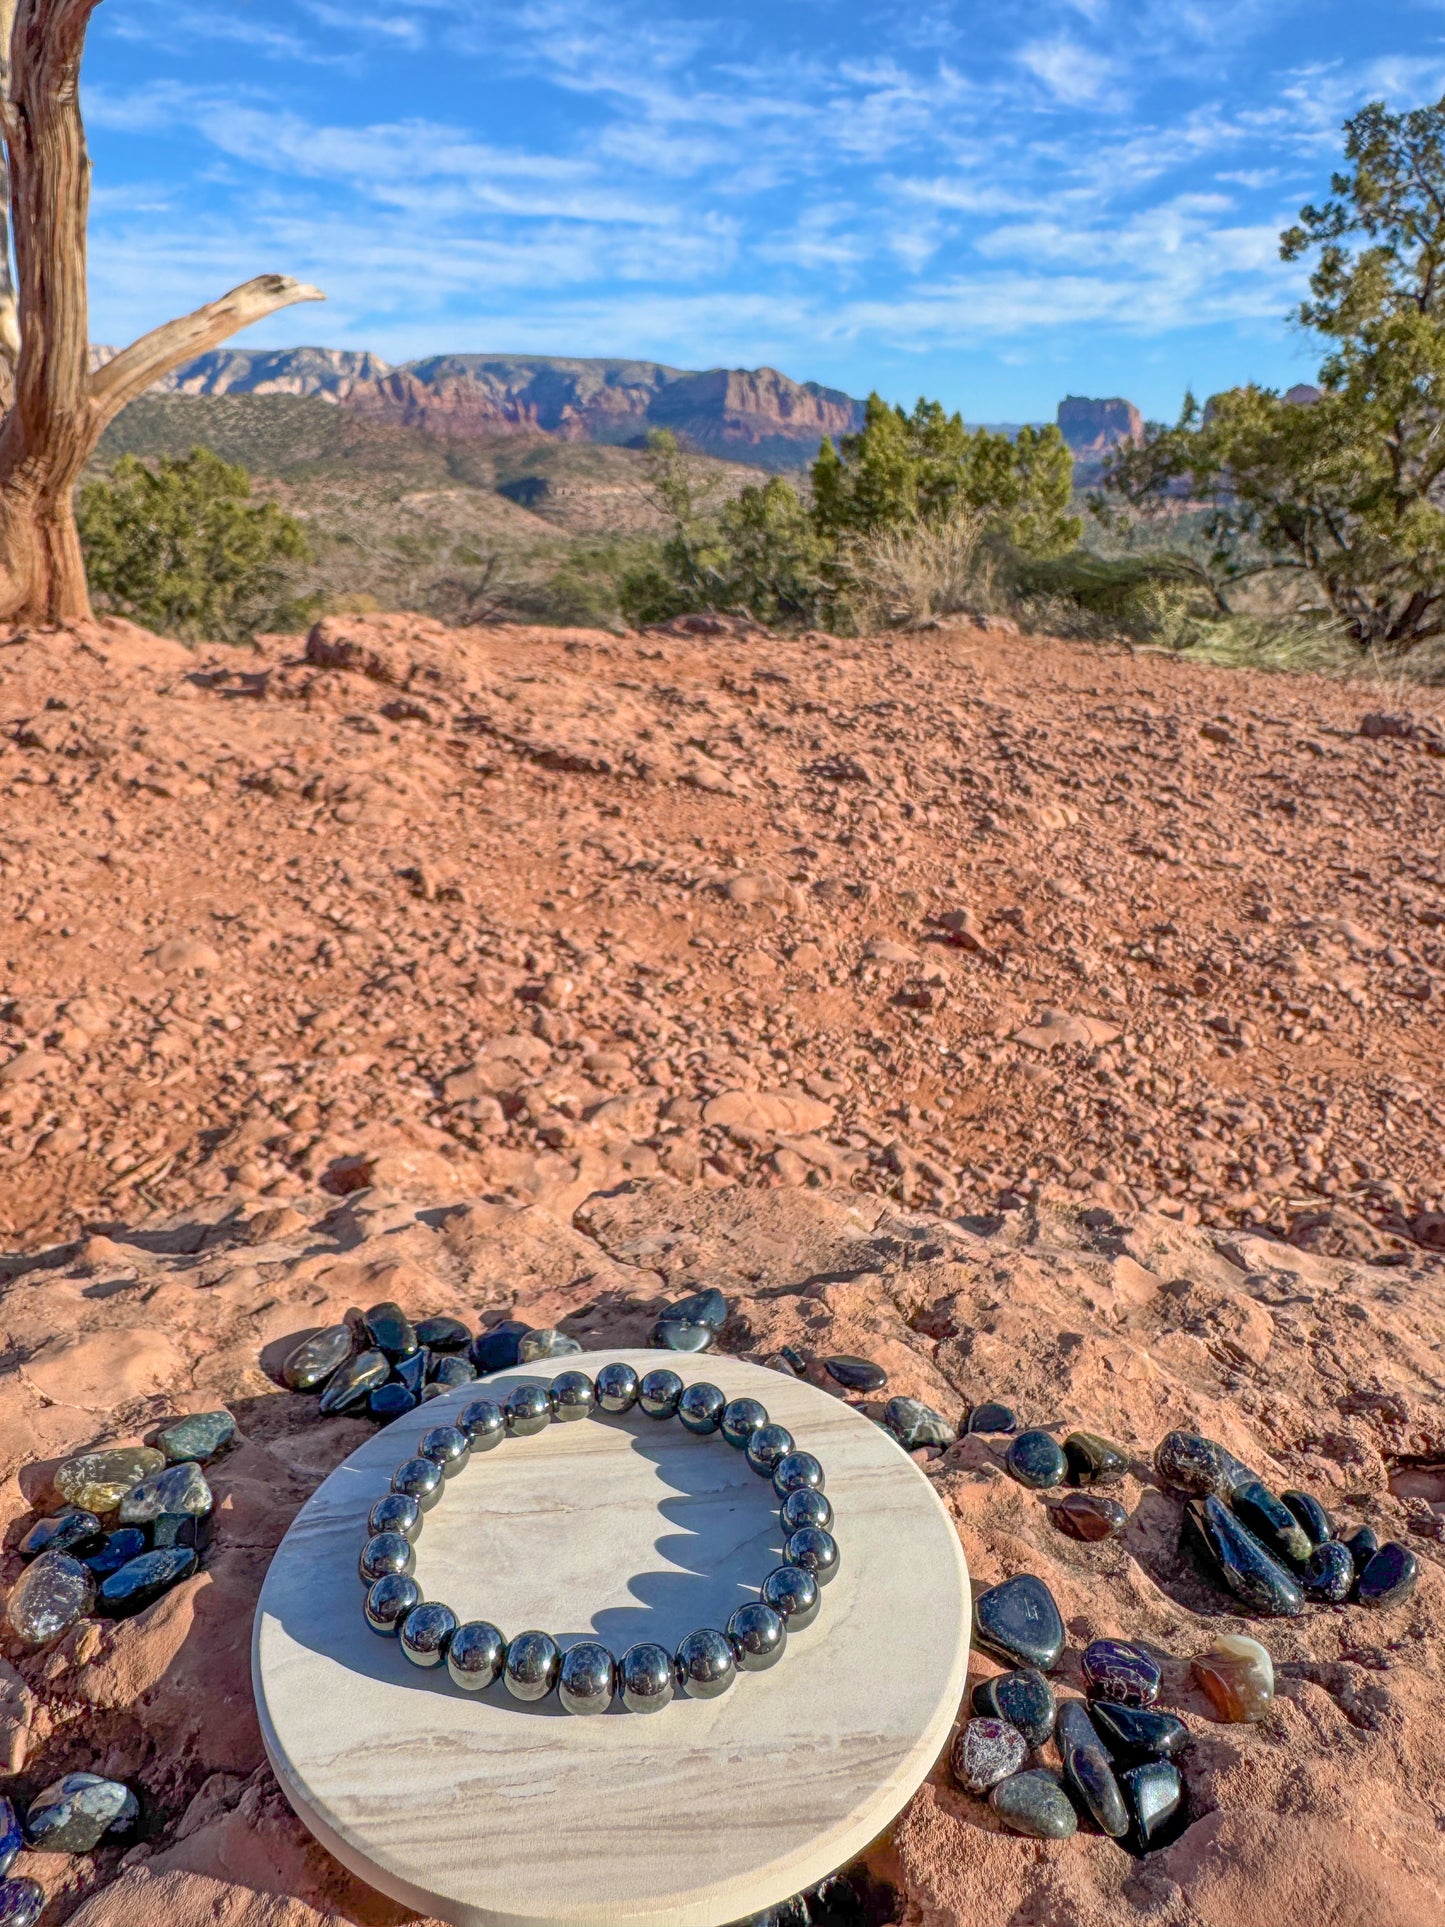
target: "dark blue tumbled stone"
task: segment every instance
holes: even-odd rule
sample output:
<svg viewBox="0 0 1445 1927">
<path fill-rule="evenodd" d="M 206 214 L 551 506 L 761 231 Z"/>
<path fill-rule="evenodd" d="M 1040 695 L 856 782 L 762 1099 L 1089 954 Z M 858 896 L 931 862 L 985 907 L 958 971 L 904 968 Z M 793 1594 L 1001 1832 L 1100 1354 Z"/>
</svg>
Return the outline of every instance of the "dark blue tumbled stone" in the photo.
<svg viewBox="0 0 1445 1927">
<path fill-rule="evenodd" d="M 45 1906 L 45 1891 L 38 1883 L 26 1877 L 0 1879 L 0 1927 L 35 1927 Z"/>
<path fill-rule="evenodd" d="M 886 1371 L 875 1363 L 853 1355 L 836 1355 L 825 1358 L 824 1365 L 828 1373 L 835 1381 L 849 1390 L 864 1393 L 870 1393 L 883 1389 L 888 1382 Z"/>
<path fill-rule="evenodd" d="M 974 1607 L 975 1639 L 981 1647 L 1015 1666 L 1034 1667 L 1047 1673 L 1057 1664 L 1065 1643 L 1065 1628 L 1057 1606 L 1046 1584 L 1034 1574 L 1023 1574 L 978 1594 Z"/>
<path fill-rule="evenodd" d="M 1058 1708 L 1053 1688 L 1041 1672 L 1031 1667 L 1013 1671 L 981 1681 L 974 1688 L 971 1700 L 973 1710 L 982 1716 L 1003 1720 L 1019 1730 L 1032 1747 L 1039 1748 L 1045 1745 L 1053 1732 Z"/>
<path fill-rule="evenodd" d="M 1336 1538 L 1333 1523 L 1325 1508 L 1313 1495 L 1299 1491 L 1285 1491 L 1279 1497 L 1305 1531 L 1314 1547 Z"/>
<path fill-rule="evenodd" d="M 364 1312 L 362 1322 L 371 1345 L 385 1354 L 393 1363 L 411 1356 L 418 1350 L 419 1341 L 413 1325 L 400 1306 L 393 1301 L 385 1301 Z"/>
<path fill-rule="evenodd" d="M 941 1415 L 919 1400 L 903 1396 L 895 1396 L 886 1403 L 882 1422 L 907 1451 L 928 1445 L 949 1446 L 956 1440 L 956 1432 Z"/>
<path fill-rule="evenodd" d="M 1350 1552 L 1357 1576 L 1361 1574 L 1379 1548 L 1380 1542 L 1374 1529 L 1366 1525 L 1360 1527 L 1344 1542 Z"/>
<path fill-rule="evenodd" d="M 429 1352 L 428 1383 L 442 1387 L 449 1388 L 476 1381 L 477 1376 L 476 1368 L 469 1359 L 457 1353 L 441 1353 Z"/>
<path fill-rule="evenodd" d="M 1091 1720 L 1115 1760 L 1132 1762 L 1174 1756 L 1190 1741 L 1190 1731 L 1183 1721 L 1173 1715 L 1153 1710 L 1092 1700 L 1089 1708 Z"/>
<path fill-rule="evenodd" d="M 665 1307 L 659 1315 L 659 1322 L 677 1322 L 687 1324 L 704 1324 L 717 1333 L 723 1329 L 728 1315 L 728 1306 L 723 1293 L 714 1286 L 701 1290 Z"/>
<path fill-rule="evenodd" d="M 24 1844 L 24 1834 L 14 1805 L 8 1797 L 0 1796 L 0 1876 L 5 1875 Z"/>
<path fill-rule="evenodd" d="M 1185 1509 L 1180 1544 L 1196 1553 L 1210 1581 L 1231 1592 L 1253 1611 L 1270 1616 L 1297 1616 L 1304 1609 L 1304 1596 L 1298 1581 L 1248 1530 L 1220 1499 L 1212 1496 L 1202 1501 L 1192 1501 Z"/>
<path fill-rule="evenodd" d="M 699 1353 L 709 1349 L 717 1335 L 712 1325 L 660 1319 L 653 1327 L 649 1343 L 654 1347 L 672 1350 L 681 1353 Z"/>
<path fill-rule="evenodd" d="M 1113 1838 L 1121 1838 L 1128 1832 L 1130 1816 L 1108 1753 L 1082 1701 L 1065 1700 L 1058 1709 L 1055 1736 L 1063 1766 L 1066 1787 L 1082 1802 L 1102 1830 Z"/>
<path fill-rule="evenodd" d="M 376 1388 L 369 1396 L 367 1408 L 371 1417 L 382 1423 L 388 1423 L 415 1408 L 418 1402 L 416 1395 L 399 1381 L 393 1380 Z"/>
<path fill-rule="evenodd" d="M 103 1531 L 100 1519 L 93 1512 L 77 1507 L 66 1507 L 59 1513 L 39 1520 L 21 1539 L 17 1548 L 21 1558 L 28 1562 L 47 1552 L 62 1553 L 87 1560 L 101 1539 Z"/>
<path fill-rule="evenodd" d="M 1015 1832 L 1044 1839 L 1066 1839 L 1076 1832 L 1078 1821 L 1074 1806 L 1055 1775 L 1045 1769 L 1035 1769 L 1013 1775 L 997 1784 L 989 1795 L 990 1805 L 1004 1825 Z"/>
<path fill-rule="evenodd" d="M 1354 1563 L 1348 1548 L 1332 1538 L 1323 1542 L 1316 1547 L 1302 1570 L 1302 1583 L 1308 1596 L 1326 1603 L 1342 1603 L 1348 1598 L 1356 1578 Z"/>
<path fill-rule="evenodd" d="M 1389 1607 L 1403 1604 L 1415 1590 L 1419 1571 L 1418 1559 L 1414 1553 L 1398 1542 L 1385 1542 L 1371 1558 L 1357 1581 L 1356 1596 L 1361 1604 L 1382 1607 Z"/>
<path fill-rule="evenodd" d="M 1236 1516 L 1276 1559 L 1294 1567 L 1303 1566 L 1313 1549 L 1311 1538 L 1289 1507 L 1260 1480 L 1251 1480 L 1234 1490 L 1230 1503 Z"/>
<path fill-rule="evenodd" d="M 418 1345 L 436 1352 L 464 1352 L 473 1340 L 471 1330 L 460 1320 L 447 1314 L 436 1314 L 416 1322 L 414 1329 Z"/>
<path fill-rule="evenodd" d="M 142 1611 L 173 1586 L 187 1578 L 197 1569 L 197 1551 L 192 1546 L 171 1546 L 142 1554 L 105 1579 L 99 1589 L 98 1604 L 101 1611 L 115 1617 L 127 1617 Z"/>
<path fill-rule="evenodd" d="M 1157 1697 L 1162 1681 L 1161 1669 L 1145 1648 L 1133 1642 L 1110 1639 L 1100 1639 L 1090 1643 L 1081 1655 L 1081 1667 L 1088 1696 L 1125 1706 L 1143 1708 L 1151 1706 Z"/>
<path fill-rule="evenodd" d="M 1004 1459 L 1005 1469 L 1016 1481 L 1032 1489 L 1046 1489 L 1062 1484 L 1067 1474 L 1067 1461 L 1061 1446 L 1047 1433 L 1037 1429 L 1021 1433 L 1011 1441 Z"/>
<path fill-rule="evenodd" d="M 413 1395 L 414 1402 L 419 1400 L 426 1379 L 429 1355 L 424 1349 L 420 1349 L 411 1355 L 395 1364 L 392 1382 L 399 1385 Z"/>
<path fill-rule="evenodd" d="M 480 1375 L 513 1368 L 519 1363 L 519 1340 L 531 1329 L 519 1321 L 508 1320 L 481 1334 L 471 1342 L 470 1356 Z"/>
<path fill-rule="evenodd" d="M 1131 1824 L 1124 1844 L 1135 1854 L 1142 1855 L 1155 1851 L 1170 1843 L 1180 1829 L 1183 1816 L 1184 1785 L 1176 1767 L 1168 1760 L 1156 1759 L 1123 1770 L 1117 1778 L 1129 1810 Z"/>
<path fill-rule="evenodd" d="M 1019 1421 L 1013 1409 L 1005 1404 L 995 1401 L 985 1401 L 973 1408 L 968 1417 L 965 1428 L 966 1433 L 984 1435 L 1009 1436 L 1017 1433 Z"/>
<path fill-rule="evenodd" d="M 321 1394 L 320 1412 L 328 1416 L 363 1404 L 376 1387 L 386 1382 L 391 1370 L 390 1362 L 381 1350 L 371 1349 L 348 1358 L 332 1375 Z"/>
<path fill-rule="evenodd" d="M 140 1814 L 136 1797 L 123 1783 L 85 1772 L 74 1772 L 49 1785 L 29 1803 L 25 1824 L 26 1839 L 33 1850 L 71 1854 L 89 1853 L 108 1835 L 120 1835 L 132 1828 Z"/>
<path fill-rule="evenodd" d="M 109 1534 L 98 1550 L 87 1557 L 84 1562 L 98 1578 L 106 1577 L 142 1554 L 148 1549 L 146 1533 L 138 1527 L 123 1527 Z"/>
</svg>

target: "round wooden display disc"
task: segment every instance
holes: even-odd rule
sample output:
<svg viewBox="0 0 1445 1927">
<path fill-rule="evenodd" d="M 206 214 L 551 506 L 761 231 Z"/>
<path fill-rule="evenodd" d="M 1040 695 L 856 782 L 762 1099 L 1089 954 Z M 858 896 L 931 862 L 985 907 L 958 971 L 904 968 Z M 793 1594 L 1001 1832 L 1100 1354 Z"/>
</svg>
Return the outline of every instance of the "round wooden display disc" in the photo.
<svg viewBox="0 0 1445 1927">
<path fill-rule="evenodd" d="M 838 1399 L 791 1378 L 725 1356 L 603 1351 L 502 1373 L 429 1402 L 371 1437 L 320 1486 L 286 1533 L 263 1584 L 253 1631 L 253 1680 L 268 1757 L 296 1813 L 338 1859 L 379 1891 L 458 1927 L 722 1927 L 797 1893 L 847 1862 L 888 1825 L 924 1778 L 947 1739 L 965 1685 L 971 1616 L 967 1570 L 955 1528 L 927 1481 L 887 1433 Z M 366 1628 L 356 1564 L 369 1508 L 427 1428 L 447 1421 L 481 1390 L 494 1397 L 572 1366 L 594 1373 L 613 1357 L 757 1399 L 824 1463 L 842 1560 L 812 1627 L 792 1635 L 780 1663 L 709 1702 L 680 1698 L 657 1715 L 569 1716 L 555 1700 L 522 1706 L 498 1686 L 470 1696 Z M 697 1627 L 721 1627 L 779 1561 L 781 1534 L 772 1487 L 717 1435 L 702 1438 L 634 1411 L 622 1418 L 594 1417 L 503 1442 L 452 1477 L 418 1538 L 416 1575 L 425 1595 L 513 1634 L 540 1627 L 567 1644 L 598 1637 L 617 1654 L 641 1638 L 674 1647 Z"/>
</svg>

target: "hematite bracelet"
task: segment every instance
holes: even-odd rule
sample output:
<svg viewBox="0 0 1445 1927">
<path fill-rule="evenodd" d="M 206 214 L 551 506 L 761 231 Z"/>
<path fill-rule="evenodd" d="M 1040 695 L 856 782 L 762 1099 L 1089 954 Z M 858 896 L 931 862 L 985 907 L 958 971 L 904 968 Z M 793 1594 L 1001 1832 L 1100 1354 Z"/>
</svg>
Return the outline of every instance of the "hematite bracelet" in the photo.
<svg viewBox="0 0 1445 1927">
<path fill-rule="evenodd" d="M 564 1708 L 575 1715 L 605 1712 L 618 1694 L 631 1712 L 655 1712 L 670 1702 L 679 1687 L 692 1698 L 716 1698 L 730 1687 L 738 1671 L 765 1671 L 782 1656 L 789 1632 L 811 1625 L 819 1610 L 820 1590 L 839 1568 L 822 1466 L 752 1398 L 729 1399 L 709 1382 L 685 1386 L 676 1372 L 658 1368 L 640 1379 L 631 1366 L 606 1364 L 593 1380 L 579 1370 L 565 1371 L 547 1386 L 518 1385 L 501 1405 L 483 1397 L 462 1408 L 456 1425 L 436 1426 L 421 1438 L 420 1454 L 397 1467 L 389 1492 L 372 1507 L 359 1564 L 368 1626 L 381 1635 L 398 1636 L 405 1656 L 420 1667 L 446 1665 L 452 1680 L 466 1691 L 482 1691 L 500 1677 L 513 1698 L 538 1702 L 556 1688 Z M 425 1600 L 413 1575 L 414 1545 L 425 1513 L 439 1500 L 445 1481 L 463 1468 L 474 1451 L 490 1450 L 508 1434 L 529 1436 L 553 1421 L 629 1412 L 635 1405 L 656 1421 L 675 1416 L 694 1435 L 718 1433 L 771 1482 L 780 1502 L 785 1561 L 764 1580 L 759 1599 L 733 1611 L 724 1633 L 708 1627 L 687 1635 L 674 1654 L 653 1641 L 638 1642 L 617 1660 L 604 1644 L 588 1639 L 563 1651 L 547 1633 L 529 1629 L 508 1640 L 486 1620 L 461 1623 L 449 1606 Z"/>
</svg>

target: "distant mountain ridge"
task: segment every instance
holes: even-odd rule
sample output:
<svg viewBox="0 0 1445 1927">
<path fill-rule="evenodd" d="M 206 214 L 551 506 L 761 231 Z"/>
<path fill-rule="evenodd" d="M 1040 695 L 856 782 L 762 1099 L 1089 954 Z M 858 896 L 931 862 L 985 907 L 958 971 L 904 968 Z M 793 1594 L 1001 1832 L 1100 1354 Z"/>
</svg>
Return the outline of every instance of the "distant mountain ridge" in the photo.
<svg viewBox="0 0 1445 1927">
<path fill-rule="evenodd" d="M 394 366 L 369 351 L 302 347 L 275 350 L 217 349 L 179 367 L 151 391 L 193 395 L 278 394 L 314 397 L 368 417 L 458 439 L 482 440 L 543 434 L 560 440 L 637 444 L 650 429 L 667 428 L 704 453 L 781 470 L 809 464 L 823 438 L 855 432 L 863 423 L 865 403 L 843 391 L 814 382 L 797 382 L 772 368 L 690 371 L 647 360 L 470 354 L 438 355 Z M 1086 462 L 1098 450 L 1100 418 L 1087 411 L 1106 410 L 1111 426 L 1139 419 L 1128 402 L 1082 403 L 1072 396 L 1064 406 L 1074 412 L 1063 433 Z M 92 348 L 92 365 L 102 365 L 116 350 Z"/>
</svg>

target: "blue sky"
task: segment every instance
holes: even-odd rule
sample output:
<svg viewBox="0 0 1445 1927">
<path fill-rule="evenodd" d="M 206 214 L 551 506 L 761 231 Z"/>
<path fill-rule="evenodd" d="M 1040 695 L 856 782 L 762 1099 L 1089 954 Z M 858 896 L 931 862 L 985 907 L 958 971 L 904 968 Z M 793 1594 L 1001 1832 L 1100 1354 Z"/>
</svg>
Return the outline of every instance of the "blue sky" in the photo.
<svg viewBox="0 0 1445 1927">
<path fill-rule="evenodd" d="M 442 351 L 631 355 L 691 366 L 774 364 L 793 376 L 905 400 L 927 392 L 977 420 L 1049 418 L 1063 393 L 1128 394 L 1152 416 L 1173 416 L 1186 383 L 1203 393 L 1246 378 L 1285 386 L 1312 373 L 1316 355 L 1285 318 L 1301 279 L 1277 260 L 1277 230 L 1326 185 L 1344 116 L 1370 96 L 1413 105 L 1445 92 L 1445 0 L 1040 0 L 1004 7 L 963 0 L 883 6 L 816 0 L 263 0 L 111 0 L 95 14 L 82 78 L 92 160 L 92 337 L 118 343 L 260 271 L 288 271 L 327 290 L 328 304 L 282 314 L 237 338 L 238 344 L 366 346 L 394 361 Z"/>
</svg>

